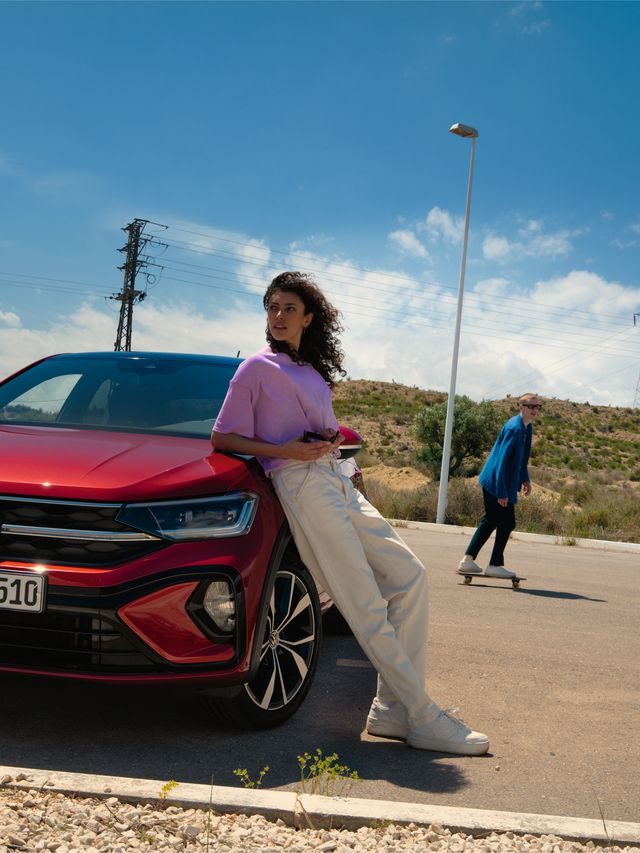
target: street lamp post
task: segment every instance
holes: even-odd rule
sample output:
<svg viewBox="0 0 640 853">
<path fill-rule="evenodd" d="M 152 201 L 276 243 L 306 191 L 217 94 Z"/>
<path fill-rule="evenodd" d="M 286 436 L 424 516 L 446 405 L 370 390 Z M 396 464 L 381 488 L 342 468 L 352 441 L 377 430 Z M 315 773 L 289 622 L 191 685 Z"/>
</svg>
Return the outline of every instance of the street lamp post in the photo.
<svg viewBox="0 0 640 853">
<path fill-rule="evenodd" d="M 466 209 L 460 271 L 457 309 L 450 381 L 446 417 L 436 519 L 437 523 L 444 523 L 447 500 L 451 445 L 454 416 L 455 392 L 463 298 L 469 223 L 475 151 L 475 144 L 479 134 L 475 128 L 459 123 L 451 125 L 450 132 L 465 138 L 471 138 L 472 142 L 466 204 Z"/>
</svg>

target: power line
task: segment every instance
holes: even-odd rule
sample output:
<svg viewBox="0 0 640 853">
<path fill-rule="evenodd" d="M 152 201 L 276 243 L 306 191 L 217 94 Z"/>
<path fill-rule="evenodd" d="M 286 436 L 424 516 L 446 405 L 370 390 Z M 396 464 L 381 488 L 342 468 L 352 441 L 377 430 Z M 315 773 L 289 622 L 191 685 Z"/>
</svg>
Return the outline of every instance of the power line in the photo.
<svg viewBox="0 0 640 853">
<path fill-rule="evenodd" d="M 423 283 L 413 277 L 398 273 L 390 273 L 335 261 L 326 261 L 333 267 L 337 267 L 349 271 L 355 271 L 390 279 L 390 284 L 396 285 L 399 280 L 407 281 L 413 284 Z M 217 235 L 207 234 L 170 225 L 163 227 L 168 231 L 176 231 L 206 238 L 236 245 L 255 250 L 260 247 L 255 244 Z M 307 266 L 311 259 L 308 254 L 299 253 L 292 251 L 264 247 L 270 254 L 282 255 L 287 258 L 300 259 Z M 622 321 L 622 315 L 602 314 L 575 309 L 573 313 L 598 318 L 603 316 Z M 203 247 L 195 248 L 185 241 L 174 240 L 173 243 L 182 243 L 185 251 L 191 251 L 197 253 L 215 253 Z M 530 300 L 525 300 L 520 297 L 502 296 L 504 300 L 520 302 L 530 305 Z M 227 253 L 232 257 L 245 263 L 257 264 L 257 262 L 245 257 L 239 258 L 237 254 Z M 350 282 L 355 285 L 368 286 L 351 277 L 343 277 L 344 282 Z M 539 307 L 546 307 L 556 310 L 561 310 L 561 306 L 551 305 L 547 303 L 539 303 Z M 441 285 L 445 289 L 456 292 L 456 287 Z"/>
<path fill-rule="evenodd" d="M 164 261 L 161 269 L 218 281 L 236 283 L 237 275 L 231 271 L 187 262 L 171 258 Z M 335 293 L 335 299 L 344 310 L 355 302 L 360 310 L 350 310 L 351 314 L 381 319 L 385 317 L 402 317 L 402 309 L 390 309 L 387 302 L 369 298 L 364 300 L 369 312 L 362 311 L 363 298 L 346 296 L 342 293 Z M 480 314 L 483 318 L 483 329 L 494 329 L 503 336 L 534 342 L 541 342 L 563 348 L 561 344 L 551 344 L 547 337 L 531 334 L 538 330 L 543 332 L 552 331 L 544 322 L 532 323 L 530 316 L 527 316 L 528 323 L 526 336 L 505 330 L 504 326 L 485 320 L 484 315 Z M 226 288 L 222 285 L 208 285 L 216 289 L 223 289 L 245 295 L 248 291 L 263 293 L 263 279 L 245 273 L 244 277 L 247 282 L 247 291 L 235 288 Z M 547 321 L 564 329 L 569 326 L 580 329 L 579 336 L 581 342 L 585 337 L 594 339 L 594 343 L 602 343 L 603 337 L 596 331 L 589 331 L 579 324 L 569 324 L 556 321 Z M 207 286 L 203 282 L 195 281 L 191 278 L 181 278 L 173 276 L 166 279 L 181 283 L 202 287 Z M 429 314 L 433 317 L 449 318 L 449 312 L 439 311 L 431 306 Z M 184 270 L 170 265 L 167 260 L 182 266 L 194 267 L 198 270 L 206 270 L 207 272 Z M 565 341 L 571 346 L 567 347 L 575 351 L 577 341 L 573 341 L 568 336 Z M 624 355 L 635 357 L 636 352 L 618 351 Z M 325 290 L 334 298 L 332 288 L 326 286 Z M 478 314 L 482 310 L 473 306 L 470 310 Z M 508 316 L 512 326 L 513 313 L 509 311 Z M 569 332 L 565 335 L 576 337 L 579 333 Z M 419 301 L 429 298 L 418 294 Z M 434 321 L 427 324 L 438 326 Z M 383 312 L 373 314 L 369 311 Z M 411 322 L 418 322 L 414 317 Z"/>
<path fill-rule="evenodd" d="M 449 329 L 449 323 L 438 323 L 427 319 L 421 320 L 415 317 L 408 321 L 403 313 L 387 311 L 382 314 L 375 314 L 361 310 L 355 310 L 348 306 L 343 313 L 351 315 L 367 317 L 374 319 L 397 319 L 408 325 L 423 326 L 445 330 Z M 568 349 L 573 352 L 582 351 L 589 348 L 576 348 L 575 344 L 566 345 L 544 337 L 528 337 L 515 332 L 504 331 L 502 327 L 498 327 L 502 338 L 537 344 L 543 344 L 551 348 Z M 202 282 L 197 282 L 171 276 L 164 276 L 165 281 L 172 281 L 209 289 L 221 290 L 246 296 L 248 290 Z M 623 350 L 608 353 L 619 357 L 636 358 L 638 353 Z M 474 335 L 495 340 L 496 336 L 474 328 Z M 606 337 L 594 342 L 591 346 L 606 343 Z M 261 293 L 263 288 L 252 285 L 247 287 L 254 287 L 256 294 Z M 484 328 L 492 328 L 487 323 Z M 332 293 L 327 288 L 326 293 Z"/>
<path fill-rule="evenodd" d="M 199 272 L 190 270 L 184 270 L 171 266 L 165 261 L 161 268 L 185 274 L 211 278 L 215 280 L 222 280 L 235 281 L 238 277 L 231 271 L 198 264 L 193 264 L 173 258 L 167 259 L 180 266 L 193 267 L 200 270 L 206 270 L 210 272 Z M 584 324 L 576 323 L 569 323 L 544 317 L 540 319 L 533 317 L 536 322 L 532 323 L 532 312 L 527 313 L 528 328 L 547 330 L 549 324 L 563 328 L 579 328 L 581 337 L 598 337 L 597 330 L 592 332 L 584 329 Z M 507 309 L 503 311 L 493 305 L 490 310 L 493 314 L 503 315 L 513 322 L 514 312 Z M 373 308 L 377 309 L 376 303 L 382 306 L 381 310 L 388 311 L 388 302 L 376 299 L 364 298 Z M 411 295 L 412 301 L 422 303 L 434 298 L 427 294 L 415 293 Z M 244 274 L 244 278 L 249 281 L 255 281 L 261 292 L 264 286 L 262 278 Z M 468 310 L 479 316 L 484 317 L 483 308 L 472 305 Z M 340 301 L 350 303 L 355 297 L 338 294 Z M 430 310 L 432 314 L 443 316 L 449 316 L 446 312 L 438 311 L 431 306 Z M 489 327 L 502 331 L 503 327 L 492 323 Z M 451 300 L 452 307 L 455 301 L 452 297 L 445 295 L 442 299 Z M 362 303 L 364 297 L 358 297 L 358 304 Z M 197 283 L 184 279 L 185 283 Z M 327 292 L 331 292 L 331 288 L 326 287 Z M 331 277 L 326 280 L 332 282 Z"/>
<path fill-rule="evenodd" d="M 601 342 L 601 347 L 597 350 L 595 344 L 588 347 L 583 350 L 579 351 L 577 355 L 569 355 L 540 367 L 538 370 L 527 373 L 510 381 L 509 387 L 513 387 L 531 379 L 537 378 L 539 372 L 550 373 L 554 373 L 562 369 L 564 370 L 576 363 L 584 359 L 585 355 L 589 355 L 597 352 L 602 353 L 616 357 L 637 357 L 637 353 L 631 354 L 627 356 L 620 356 L 617 352 L 609 350 L 603 350 L 602 347 L 608 344 L 612 340 L 622 335 L 628 335 L 632 332 L 628 329 L 617 333 Z M 503 390 L 508 386 L 502 385 L 488 392 L 487 397 L 498 397 L 503 396 Z M 628 365 L 620 369 L 628 369 Z"/>
<path fill-rule="evenodd" d="M 108 285 L 104 285 L 82 281 L 55 278 L 40 276 L 32 274 L 10 272 L 0 271 L 0 275 L 18 278 L 25 278 L 52 282 L 87 287 L 109 287 Z"/>
<path fill-rule="evenodd" d="M 52 286 L 46 286 L 41 284 L 24 282 L 4 281 L 0 280 L 0 286 L 21 289 L 27 289 L 36 290 L 40 292 L 55 293 L 66 293 L 78 296 L 78 291 L 70 287 Z M 84 293 L 88 295 L 99 296 L 104 296 L 104 293 L 97 291 L 91 291 L 85 289 Z"/>
</svg>

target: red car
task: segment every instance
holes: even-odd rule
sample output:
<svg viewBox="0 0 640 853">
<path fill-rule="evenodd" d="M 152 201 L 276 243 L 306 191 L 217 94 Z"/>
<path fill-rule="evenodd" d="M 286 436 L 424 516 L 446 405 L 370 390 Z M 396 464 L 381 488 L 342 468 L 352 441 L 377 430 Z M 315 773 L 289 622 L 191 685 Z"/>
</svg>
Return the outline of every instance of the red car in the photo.
<svg viewBox="0 0 640 853">
<path fill-rule="evenodd" d="M 210 430 L 240 359 L 198 355 L 111 352 L 59 355 L 41 360 L 0 383 L 0 670 L 93 681 L 176 684 L 202 691 L 205 701 L 219 718 L 248 728 L 281 724 L 300 706 L 313 680 L 321 634 L 321 609 L 329 603 L 301 562 L 273 489 L 255 459 L 211 451 Z M 362 441 L 356 432 L 344 430 L 343 456 L 356 454 Z"/>
</svg>

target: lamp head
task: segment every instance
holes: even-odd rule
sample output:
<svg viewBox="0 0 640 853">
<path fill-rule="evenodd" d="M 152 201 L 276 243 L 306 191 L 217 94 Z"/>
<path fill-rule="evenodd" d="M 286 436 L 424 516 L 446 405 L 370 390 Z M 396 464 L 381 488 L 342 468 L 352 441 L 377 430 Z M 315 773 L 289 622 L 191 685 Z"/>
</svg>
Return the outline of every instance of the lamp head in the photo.
<svg viewBox="0 0 640 853">
<path fill-rule="evenodd" d="M 464 138 L 477 138 L 479 135 L 478 130 L 470 126 L 463 124 L 459 123 L 455 123 L 450 127 L 449 132 L 460 136 Z"/>
</svg>

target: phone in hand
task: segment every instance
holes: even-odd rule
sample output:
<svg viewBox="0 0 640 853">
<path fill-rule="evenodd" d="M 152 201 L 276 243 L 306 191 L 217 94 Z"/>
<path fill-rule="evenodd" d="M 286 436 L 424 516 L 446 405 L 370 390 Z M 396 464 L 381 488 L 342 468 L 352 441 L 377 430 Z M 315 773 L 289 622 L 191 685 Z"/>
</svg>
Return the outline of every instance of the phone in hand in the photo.
<svg viewBox="0 0 640 853">
<path fill-rule="evenodd" d="M 328 441 L 332 443 L 337 439 L 340 434 L 340 430 L 336 430 L 334 435 L 332 437 L 328 438 L 316 432 L 310 431 L 304 431 L 302 441 L 308 443 L 315 440 L 322 441 Z"/>
</svg>

